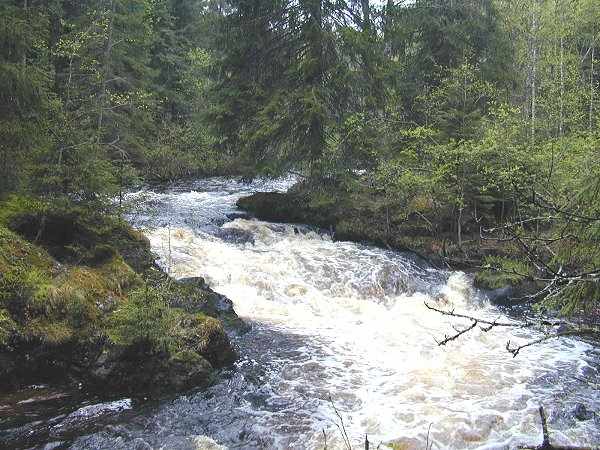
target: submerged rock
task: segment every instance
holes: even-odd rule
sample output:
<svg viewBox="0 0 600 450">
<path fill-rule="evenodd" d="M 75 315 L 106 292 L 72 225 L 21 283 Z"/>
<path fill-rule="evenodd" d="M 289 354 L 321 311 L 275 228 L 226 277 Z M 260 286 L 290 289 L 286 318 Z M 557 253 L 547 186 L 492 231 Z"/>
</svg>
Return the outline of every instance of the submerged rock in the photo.
<svg viewBox="0 0 600 450">
<path fill-rule="evenodd" d="M 593 418 L 595 414 L 594 413 L 593 411 L 589 411 L 584 404 L 580 403 L 578 403 L 575 407 L 573 413 L 574 416 L 577 420 L 582 421 L 588 420 Z"/>
<path fill-rule="evenodd" d="M 231 221 L 238 219 L 250 220 L 253 217 L 249 214 L 244 212 L 233 212 L 235 213 L 230 213 L 226 214 L 226 217 Z"/>
<path fill-rule="evenodd" d="M 249 243 L 254 244 L 255 242 L 254 236 L 251 232 L 237 228 L 229 227 L 231 228 L 220 228 L 214 235 L 224 241 L 236 244 L 242 244 Z"/>
</svg>

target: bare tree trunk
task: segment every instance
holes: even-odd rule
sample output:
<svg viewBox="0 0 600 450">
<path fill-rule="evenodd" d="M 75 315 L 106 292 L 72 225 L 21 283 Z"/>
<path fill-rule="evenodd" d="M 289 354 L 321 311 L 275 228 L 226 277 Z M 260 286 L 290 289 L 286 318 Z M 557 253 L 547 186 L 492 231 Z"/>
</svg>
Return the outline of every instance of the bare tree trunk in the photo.
<svg viewBox="0 0 600 450">
<path fill-rule="evenodd" d="M 457 235 L 458 245 L 461 250 L 462 248 L 462 222 L 463 208 L 462 205 L 459 209 L 457 221 Z"/>
<path fill-rule="evenodd" d="M 367 32 L 369 31 L 371 27 L 370 8 L 370 1 L 368 0 L 361 0 L 362 9 L 363 17 L 363 21 L 362 25 L 363 31 Z"/>
<path fill-rule="evenodd" d="M 538 19 L 538 9 L 540 0 L 535 0 L 532 5 L 531 18 L 530 44 L 531 48 L 530 57 L 530 86 L 531 90 L 530 95 L 530 133 L 531 143 L 534 144 L 535 140 L 536 112 L 537 105 L 536 101 L 537 75 L 538 47 L 538 30 L 539 26 Z"/>
<path fill-rule="evenodd" d="M 563 137 L 564 115 L 564 40 L 562 34 L 562 30 L 561 28 L 560 47 L 560 104 L 559 109 L 560 107 L 559 128 L 559 137 Z"/>
<path fill-rule="evenodd" d="M 98 144 L 101 139 L 101 130 L 103 122 L 103 113 L 109 75 L 110 69 L 111 56 L 113 41 L 112 43 L 113 25 L 114 17 L 116 10 L 116 5 L 115 0 L 111 0 L 111 14 L 108 27 L 108 31 L 107 42 L 104 57 L 103 77 L 99 101 L 99 110 L 97 128 L 98 135 L 97 138 Z"/>
<path fill-rule="evenodd" d="M 589 115 L 589 129 L 591 132 L 593 125 L 593 113 L 594 91 L 594 53 L 595 51 L 594 44 L 592 44 L 591 55 L 591 59 L 590 82 L 590 92 Z"/>
<path fill-rule="evenodd" d="M 24 0 L 23 3 L 23 7 L 26 14 L 27 16 L 28 8 L 28 0 Z M 25 51 L 23 55 L 23 65 L 26 65 L 27 63 L 27 52 Z"/>
</svg>

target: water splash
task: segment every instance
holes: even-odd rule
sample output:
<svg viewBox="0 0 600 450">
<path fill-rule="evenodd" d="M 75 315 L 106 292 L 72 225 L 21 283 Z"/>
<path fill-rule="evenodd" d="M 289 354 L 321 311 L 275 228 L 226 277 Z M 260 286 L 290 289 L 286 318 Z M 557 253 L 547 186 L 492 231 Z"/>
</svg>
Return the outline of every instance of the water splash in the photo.
<svg viewBox="0 0 600 450">
<path fill-rule="evenodd" d="M 424 448 L 430 423 L 432 439 L 439 448 L 514 448 L 517 444 L 540 441 L 536 410 L 540 402 L 550 411 L 554 442 L 590 445 L 600 440 L 600 433 L 594 421 L 577 422 L 560 411 L 569 411 L 577 402 L 585 401 L 589 409 L 600 408 L 594 382 L 598 357 L 590 346 L 578 340 L 552 341 L 533 348 L 515 360 L 502 348 L 507 339 L 518 341 L 536 338 L 531 330 L 496 330 L 471 333 L 445 347 L 438 347 L 433 338 L 452 332 L 453 320 L 426 309 L 423 301 L 436 302 L 441 306 L 468 311 L 483 318 L 511 320 L 484 300 L 464 273 L 437 271 L 412 256 L 347 242 L 333 242 L 328 235 L 308 227 L 274 224 L 243 218 L 227 221 L 238 198 L 258 190 L 287 188 L 291 181 L 271 185 L 263 181 L 248 185 L 215 178 L 164 192 L 132 195 L 142 206 L 142 214 L 130 219 L 147 228 L 146 233 L 161 262 L 175 277 L 204 276 L 214 289 L 233 299 L 237 313 L 253 324 L 252 332 L 234 339 L 243 356 L 227 380 L 202 393 L 179 397 L 139 416 L 116 431 L 106 431 L 78 439 L 74 448 L 124 448 L 136 441 L 154 448 L 190 448 L 197 436 L 208 436 L 220 445 L 235 448 L 322 448 L 325 429 L 329 448 L 343 448 L 335 423 L 337 418 L 327 398 L 333 397 L 352 439 L 358 446 L 367 432 L 374 442 L 398 439 L 408 448 Z M 236 230 L 236 236 L 252 236 L 248 239 L 229 240 L 222 230 Z"/>
</svg>

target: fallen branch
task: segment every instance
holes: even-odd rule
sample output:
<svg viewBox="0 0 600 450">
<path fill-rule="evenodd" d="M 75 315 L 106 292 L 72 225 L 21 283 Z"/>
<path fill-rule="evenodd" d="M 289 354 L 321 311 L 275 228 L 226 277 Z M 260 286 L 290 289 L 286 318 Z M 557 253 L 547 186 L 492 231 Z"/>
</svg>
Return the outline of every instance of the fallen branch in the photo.
<svg viewBox="0 0 600 450">
<path fill-rule="evenodd" d="M 511 343 L 509 339 L 506 345 L 506 350 L 516 357 L 520 350 L 524 348 L 544 342 L 548 340 L 561 337 L 574 336 L 588 336 L 600 335 L 600 331 L 591 329 L 586 329 L 582 330 L 575 330 L 569 331 L 559 332 L 552 334 L 547 335 L 539 339 L 531 341 L 519 346 L 515 346 L 511 347 Z"/>
<path fill-rule="evenodd" d="M 478 323 L 478 321 L 477 320 L 473 320 L 472 324 L 469 326 L 461 330 L 456 328 L 457 327 L 453 327 L 457 333 L 453 335 L 450 336 L 444 335 L 444 339 L 442 341 L 438 341 L 434 337 L 434 339 L 438 345 L 439 346 L 443 346 L 447 344 L 447 343 L 456 339 L 462 335 L 470 331 L 476 327 Z"/>
<path fill-rule="evenodd" d="M 352 446 L 346 430 L 343 418 L 336 407 L 330 395 L 329 397 L 329 401 L 335 413 L 339 420 L 339 423 L 335 423 L 339 430 L 342 436 L 346 450 L 352 450 Z"/>
</svg>

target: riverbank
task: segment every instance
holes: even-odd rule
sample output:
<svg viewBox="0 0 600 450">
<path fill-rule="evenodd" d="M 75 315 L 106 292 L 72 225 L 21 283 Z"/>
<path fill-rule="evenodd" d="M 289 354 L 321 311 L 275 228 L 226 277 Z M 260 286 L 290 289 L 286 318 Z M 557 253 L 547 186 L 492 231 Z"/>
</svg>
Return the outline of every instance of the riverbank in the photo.
<svg viewBox="0 0 600 450">
<path fill-rule="evenodd" d="M 480 233 L 465 227 L 461 245 L 457 243 L 456 235 L 448 223 L 428 224 L 415 215 L 407 215 L 399 207 L 391 207 L 374 191 L 366 189 L 345 190 L 331 186 L 326 189 L 314 189 L 301 182 L 285 193 L 261 192 L 242 198 L 237 203 L 238 207 L 250 213 L 258 219 L 277 222 L 304 223 L 322 228 L 330 232 L 334 240 L 370 243 L 382 248 L 415 253 L 437 267 L 470 272 L 475 274 L 475 283 L 477 287 L 488 289 L 502 289 L 507 288 L 511 291 L 530 292 L 536 289 L 532 279 L 494 270 L 489 262 L 495 258 L 516 258 L 518 251 L 511 243 L 481 239 Z M 434 226 L 437 232 L 431 231 Z"/>
<path fill-rule="evenodd" d="M 177 282 L 157 267 L 147 239 L 123 220 L 113 215 L 71 204 L 51 204 L 35 199 L 14 197 L 0 204 L 0 391 L 11 391 L 26 385 L 44 383 L 81 386 L 91 392 L 139 396 L 157 395 L 210 385 L 221 369 L 231 366 L 238 357 L 225 330 L 236 332 L 244 329 L 229 300 L 211 290 L 201 277 Z"/>
</svg>

